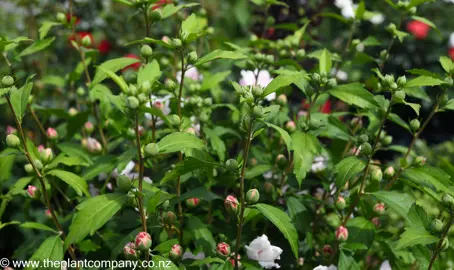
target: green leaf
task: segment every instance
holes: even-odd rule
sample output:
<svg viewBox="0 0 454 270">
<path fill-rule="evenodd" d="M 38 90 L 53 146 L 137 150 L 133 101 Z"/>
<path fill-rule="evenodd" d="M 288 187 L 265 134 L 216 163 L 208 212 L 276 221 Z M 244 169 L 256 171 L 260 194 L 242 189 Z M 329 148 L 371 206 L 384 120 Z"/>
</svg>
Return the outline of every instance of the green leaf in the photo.
<svg viewBox="0 0 454 270">
<path fill-rule="evenodd" d="M 205 128 L 203 129 L 206 135 L 210 142 L 211 146 L 216 152 L 218 156 L 220 161 L 223 162 L 225 161 L 226 149 L 226 147 L 224 141 L 217 135 L 215 131 L 209 128 Z"/>
<path fill-rule="evenodd" d="M 153 86 L 153 85 L 157 79 L 159 79 L 162 73 L 160 69 L 160 67 L 157 61 L 153 60 L 152 62 L 147 64 L 148 65 L 143 66 L 139 69 L 137 81 L 137 85 L 140 87 L 144 81 L 149 81 L 150 85 Z"/>
<path fill-rule="evenodd" d="M 52 162 L 47 165 L 46 169 L 51 169 L 55 168 L 59 165 L 62 164 L 68 166 L 88 166 L 88 162 L 87 164 L 82 158 L 76 156 L 70 157 L 64 155 L 64 154 L 60 154 L 52 160 Z"/>
<path fill-rule="evenodd" d="M 273 168 L 273 166 L 269 164 L 262 164 L 254 166 L 252 168 L 248 168 L 248 169 L 245 173 L 245 178 L 248 179 L 252 179 L 261 175 L 264 173 L 265 173 L 272 170 Z"/>
<path fill-rule="evenodd" d="M 436 29 L 437 28 L 435 24 L 431 21 L 426 18 L 418 16 L 411 16 L 411 18 L 417 21 L 423 22 L 425 24 L 431 27 L 432 28 Z"/>
<path fill-rule="evenodd" d="M 56 169 L 51 171 L 50 171 L 45 175 L 52 175 L 57 177 L 68 184 L 70 186 L 74 189 L 79 196 L 83 196 L 81 195 L 84 194 L 88 197 L 90 197 L 90 195 L 88 191 L 88 186 L 85 180 L 79 176 L 73 173 L 61 170 Z"/>
<path fill-rule="evenodd" d="M 50 37 L 52 38 L 47 38 L 42 40 L 38 40 L 33 43 L 28 47 L 23 50 L 18 56 L 18 57 L 22 57 L 28 55 L 33 54 L 40 51 L 45 49 L 52 44 L 52 43 L 55 39 L 55 37 Z"/>
<path fill-rule="evenodd" d="M 446 102 L 446 104 L 440 109 L 447 110 L 454 110 L 454 99 L 451 99 Z"/>
<path fill-rule="evenodd" d="M 286 213 L 279 209 L 273 206 L 265 204 L 260 203 L 253 206 L 257 209 L 269 220 L 280 230 L 289 243 L 295 257 L 298 258 L 298 235 L 296 230 L 289 217 Z"/>
<path fill-rule="evenodd" d="M 415 112 L 417 116 L 419 116 L 419 112 L 420 112 L 421 105 L 417 103 L 412 103 L 404 101 L 404 104 L 411 107 Z"/>
<path fill-rule="evenodd" d="M 166 136 L 160 140 L 157 144 L 159 148 L 159 152 L 162 154 L 166 153 L 179 152 L 187 148 L 204 149 L 205 145 L 203 141 L 197 137 L 191 134 L 187 133 L 178 132 L 174 132 Z"/>
<path fill-rule="evenodd" d="M 221 50 L 217 49 L 205 55 L 197 60 L 194 64 L 194 66 L 199 66 L 205 63 L 210 62 L 217 59 L 234 59 L 234 60 L 247 58 L 248 57 L 240 52 L 230 51 Z"/>
<path fill-rule="evenodd" d="M 81 144 L 67 143 L 59 143 L 61 144 L 57 144 L 57 147 L 64 153 L 71 157 L 79 157 L 81 158 L 89 164 L 93 164 L 93 163 L 90 156 L 84 151 L 80 145 Z"/>
<path fill-rule="evenodd" d="M 126 105 L 125 98 L 121 96 L 117 95 L 113 95 L 109 88 L 102 84 L 97 84 L 91 89 L 89 94 L 90 98 L 93 102 L 99 101 L 104 104 L 108 103 L 112 103 L 115 107 L 123 113 L 127 112 L 126 111 Z"/>
<path fill-rule="evenodd" d="M 184 228 L 186 229 L 190 232 L 193 238 L 196 245 L 204 248 L 204 250 L 212 250 L 216 248 L 216 243 L 213 236 L 211 229 L 207 224 L 195 216 L 186 216 L 187 222 L 184 223 L 188 225 Z"/>
<path fill-rule="evenodd" d="M 328 91 L 328 93 L 337 98 L 351 105 L 357 106 L 361 108 L 374 108 L 379 107 L 373 96 L 369 91 L 365 89 L 363 84 L 359 83 L 350 83 L 352 84 L 339 85 Z"/>
<path fill-rule="evenodd" d="M 105 75 L 110 78 L 119 86 L 122 91 L 126 93 L 128 89 L 128 86 L 126 82 L 123 77 L 119 76 L 112 71 L 106 69 L 101 65 L 96 68 Z M 92 87 L 96 86 L 95 85 L 92 81 Z M 98 72 L 97 72 L 96 75 L 100 73 Z M 96 79 L 96 76 L 95 77 Z"/>
<path fill-rule="evenodd" d="M 407 226 L 409 227 L 413 227 L 424 230 L 429 224 L 429 220 L 427 214 L 423 208 L 415 203 L 411 207 L 408 213 Z"/>
<path fill-rule="evenodd" d="M 402 177 L 407 179 L 415 183 L 419 186 L 423 187 L 424 186 L 431 188 L 440 193 L 448 193 L 454 197 L 454 187 L 453 187 L 450 179 L 451 177 L 441 169 L 427 165 L 426 166 L 417 168 L 410 168 L 406 170 L 402 173 Z"/>
<path fill-rule="evenodd" d="M 152 251 L 156 251 L 162 254 L 165 254 L 169 252 L 173 245 L 178 244 L 178 240 L 177 239 L 173 239 L 166 241 L 162 243 L 161 243 L 155 247 Z"/>
<path fill-rule="evenodd" d="M 453 61 L 449 58 L 445 56 L 441 56 L 439 60 L 440 64 L 446 73 L 450 73 L 454 71 L 454 65 Z"/>
<path fill-rule="evenodd" d="M 0 220 L 0 230 L 7 226 L 12 225 L 20 224 L 20 222 L 18 221 L 12 221 L 4 223 L 3 224 Z"/>
<path fill-rule="evenodd" d="M 336 176 L 336 180 L 335 180 L 337 188 L 342 188 L 345 186 L 346 182 L 354 178 L 357 174 L 361 172 L 365 169 L 366 165 L 364 161 L 354 156 L 351 156 L 341 160 L 340 162 L 335 165 L 333 171 Z"/>
<path fill-rule="evenodd" d="M 271 81 L 264 90 L 263 96 L 266 96 L 274 92 L 275 92 L 281 88 L 292 84 L 302 79 L 307 78 L 307 75 L 301 72 L 294 72 L 290 74 L 283 74 L 278 76 Z"/>
<path fill-rule="evenodd" d="M 329 51 L 325 49 L 323 49 L 322 53 L 319 60 L 319 70 L 320 74 L 324 73 L 329 75 L 332 67 L 331 55 Z"/>
<path fill-rule="evenodd" d="M 405 227 L 405 232 L 400 235 L 400 238 L 397 243 L 396 249 L 401 249 L 414 246 L 417 245 L 425 245 L 434 243 L 440 240 L 439 239 L 439 238 L 432 235 L 430 233 L 423 229 L 411 227 L 407 227 L 406 229 Z"/>
<path fill-rule="evenodd" d="M 391 208 L 393 210 L 399 215 L 407 220 L 408 220 L 408 218 L 407 214 L 410 208 L 414 202 L 414 200 L 410 195 L 403 193 L 402 193 L 395 191 L 377 191 L 379 192 L 369 193 L 375 197 L 379 200 L 385 203 L 387 207 Z"/>
<path fill-rule="evenodd" d="M 333 18 L 345 24 L 346 24 L 350 21 L 339 14 L 331 12 L 323 12 L 316 15 L 323 17 L 328 17 Z"/>
<path fill-rule="evenodd" d="M 186 200 L 187 199 L 196 197 L 202 200 L 209 201 L 217 200 L 222 199 L 221 197 L 210 191 L 209 191 L 204 187 L 200 187 L 191 190 L 183 194 L 182 194 L 180 198 L 175 200 L 175 202 L 182 201 Z"/>
<path fill-rule="evenodd" d="M 140 107 L 140 111 L 143 112 L 148 113 L 154 116 L 158 117 L 166 123 L 166 125 L 171 126 L 172 126 L 172 124 L 166 115 L 164 115 L 163 111 L 160 109 L 153 107 L 142 107 L 144 106 Z"/>
<path fill-rule="evenodd" d="M 319 152 L 321 147 L 317 137 L 309 133 L 297 131 L 292 134 L 291 136 L 294 153 L 294 162 L 293 171 L 300 186 L 302 181 L 306 176 L 307 173 L 311 168 L 315 154 Z"/>
<path fill-rule="evenodd" d="M 161 8 L 162 19 L 168 18 L 169 17 L 175 14 L 182 9 L 185 8 L 201 5 L 198 3 L 190 3 L 188 4 L 180 5 L 176 6 L 173 4 L 168 4 Z"/>
<path fill-rule="evenodd" d="M 49 21 L 44 21 L 38 31 L 39 31 L 39 38 L 40 40 L 44 39 L 49 31 L 53 26 L 60 25 L 60 23 Z"/>
<path fill-rule="evenodd" d="M 58 235 L 56 236 L 52 236 L 46 239 L 39 247 L 32 256 L 29 261 L 38 261 L 42 262 L 47 259 L 51 261 L 59 261 L 63 260 L 64 256 L 62 240 Z M 30 266 L 24 269 L 34 269 L 39 268 L 37 267 Z M 60 269 L 58 266 L 54 268 L 48 267 L 47 269 Z M 42 267 L 38 267 L 41 269 L 45 269 L 47 268 Z"/>
<path fill-rule="evenodd" d="M 404 87 L 407 88 L 414 87 L 433 86 L 435 86 L 443 84 L 444 82 L 445 81 L 441 80 L 431 77 L 427 76 L 420 76 L 418 77 L 408 81 L 405 85 Z"/>
<path fill-rule="evenodd" d="M 112 156 L 101 156 L 103 157 L 99 157 L 93 165 L 83 171 L 83 174 L 80 176 L 87 181 L 91 180 L 96 177 L 102 173 L 109 173 L 113 171 L 116 167 L 118 164 L 115 163 L 116 159 Z"/>
<path fill-rule="evenodd" d="M 19 89 L 15 90 L 14 88 L 10 93 L 10 99 L 15 113 L 19 121 L 20 122 L 21 122 L 27 108 L 28 99 L 31 93 L 33 86 L 33 82 L 27 82 L 26 84 Z"/>
<path fill-rule="evenodd" d="M 375 235 L 375 225 L 370 221 L 362 217 L 356 217 L 349 220 L 346 225 L 349 233 L 349 236 L 346 243 L 359 243 L 364 244 L 367 248 L 371 247 L 374 241 Z"/>
<path fill-rule="evenodd" d="M 266 122 L 264 122 L 267 126 L 272 128 L 279 132 L 287 147 L 288 152 L 289 154 L 292 149 L 292 140 L 290 136 L 287 131 L 281 128 L 280 127 L 270 123 Z"/>
<path fill-rule="evenodd" d="M 231 71 L 229 70 L 212 74 L 210 73 L 204 74 L 203 81 L 201 87 L 201 91 L 208 90 L 215 87 L 221 83 L 221 82 L 225 81 L 227 77 L 231 74 Z"/>
<path fill-rule="evenodd" d="M 21 153 L 16 150 L 11 148 L 7 148 L 1 152 L 0 161 L 0 183 L 1 185 L 3 181 L 8 180 L 9 180 L 12 174 L 12 170 L 15 162 L 16 157 L 16 153 L 17 154 Z"/>
<path fill-rule="evenodd" d="M 118 58 L 106 61 L 98 67 L 97 71 L 91 85 L 92 85 L 92 87 L 97 84 L 102 82 L 102 81 L 111 76 L 107 73 L 114 73 L 132 64 L 134 64 L 141 61 L 138 59 L 126 57 L 121 57 L 123 58 Z"/>
<path fill-rule="evenodd" d="M 193 157 L 186 157 L 184 160 L 176 164 L 174 168 L 171 171 L 167 172 L 160 182 L 160 186 L 166 183 L 171 180 L 175 179 L 179 176 L 189 173 L 196 170 L 203 169 L 208 169 L 221 165 L 211 161 L 207 161 L 203 160 Z"/>
<path fill-rule="evenodd" d="M 339 258 L 338 265 L 338 269 L 347 270 L 357 270 L 361 269 L 359 265 L 352 256 L 348 256 L 343 252 L 341 251 Z"/>
<path fill-rule="evenodd" d="M 366 10 L 364 2 L 365 1 L 361 1 L 356 9 L 355 14 L 355 19 L 360 20 L 362 19 Z"/>
<path fill-rule="evenodd" d="M 158 206 L 165 202 L 166 201 L 171 199 L 176 196 L 175 195 L 167 193 L 167 192 L 160 190 L 159 190 L 151 197 L 147 204 L 147 210 L 149 213 L 153 213 L 156 212 Z"/>
<path fill-rule="evenodd" d="M 410 7 L 418 6 L 422 4 L 430 2 L 434 2 L 436 0 L 411 0 L 407 8 L 412 8 Z"/>
<path fill-rule="evenodd" d="M 152 257 L 152 261 L 153 263 L 149 265 L 153 265 L 153 267 L 151 268 L 158 270 L 179 270 L 179 269 L 169 258 L 160 256 L 158 255 L 153 255 Z"/>
<path fill-rule="evenodd" d="M 41 223 L 31 222 L 26 222 L 19 225 L 21 226 L 19 227 L 31 229 L 35 229 L 39 230 L 48 231 L 56 233 L 58 233 L 57 231 L 50 227 L 46 225 Z"/>
<path fill-rule="evenodd" d="M 127 198 L 124 194 L 110 193 L 111 194 L 100 195 L 89 199 L 80 204 L 76 207 L 78 211 L 76 213 L 69 228 L 69 233 L 65 242 L 65 250 L 71 243 L 76 243 L 84 239 L 88 234 L 92 235 L 108 221 L 121 209 Z"/>
</svg>

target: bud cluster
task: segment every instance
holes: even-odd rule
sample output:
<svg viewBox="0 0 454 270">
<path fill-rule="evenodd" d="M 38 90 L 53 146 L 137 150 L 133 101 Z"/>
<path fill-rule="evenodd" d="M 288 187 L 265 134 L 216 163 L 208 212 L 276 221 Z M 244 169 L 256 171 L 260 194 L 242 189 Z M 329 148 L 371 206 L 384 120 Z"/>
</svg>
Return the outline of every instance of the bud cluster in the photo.
<svg viewBox="0 0 454 270">
<path fill-rule="evenodd" d="M 140 84 L 142 85 L 137 86 L 131 83 L 126 91 L 126 103 L 130 109 L 136 109 L 141 105 L 149 101 L 149 96 L 152 90 L 152 86 L 150 82 L 151 81 L 145 81 Z"/>
<path fill-rule="evenodd" d="M 320 73 L 312 73 L 309 80 L 310 84 L 313 88 L 314 90 L 318 92 L 318 91 L 322 92 L 330 89 L 336 86 L 337 86 L 337 82 L 336 78 L 329 78 L 328 74 L 324 72 Z"/>
</svg>

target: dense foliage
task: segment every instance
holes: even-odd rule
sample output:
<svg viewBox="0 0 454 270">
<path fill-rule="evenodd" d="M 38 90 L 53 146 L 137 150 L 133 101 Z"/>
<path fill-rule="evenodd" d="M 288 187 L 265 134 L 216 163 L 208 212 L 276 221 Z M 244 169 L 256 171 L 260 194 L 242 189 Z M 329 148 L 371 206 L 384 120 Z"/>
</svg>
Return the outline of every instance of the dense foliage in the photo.
<svg viewBox="0 0 454 270">
<path fill-rule="evenodd" d="M 450 41 L 450 12 L 454 11 L 451 1 L 412 0 L 408 1 L 279 1 L 275 0 L 189 1 L 145 0 L 67 1 L 63 4 L 46 1 L 4 1 L 0 21 L 5 26 L 0 35 L 0 99 L 3 142 L 0 154 L 0 255 L 11 260 L 96 260 L 153 262 L 158 269 L 372 269 L 453 269 L 454 250 L 450 244 L 454 214 L 454 148 L 450 132 L 436 138 L 438 145 L 420 139 L 435 126 L 430 121 L 453 111 L 454 35 Z"/>
</svg>

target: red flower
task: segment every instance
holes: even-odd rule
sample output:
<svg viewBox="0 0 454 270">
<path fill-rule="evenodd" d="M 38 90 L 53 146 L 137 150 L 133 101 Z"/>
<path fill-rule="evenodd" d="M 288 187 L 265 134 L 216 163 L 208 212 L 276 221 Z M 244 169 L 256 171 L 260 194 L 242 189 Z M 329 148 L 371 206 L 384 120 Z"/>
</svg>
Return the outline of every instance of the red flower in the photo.
<svg viewBox="0 0 454 270">
<path fill-rule="evenodd" d="M 99 43 L 99 44 L 97 48 L 98 48 L 99 52 L 103 54 L 106 54 L 111 50 L 112 46 L 110 42 L 108 40 L 104 39 Z"/>
<path fill-rule="evenodd" d="M 267 29 L 266 34 L 268 38 L 269 36 L 269 38 L 273 36 L 275 32 L 275 28 L 273 27 L 271 27 Z"/>
<path fill-rule="evenodd" d="M 448 54 L 450 56 L 453 61 L 454 59 L 454 47 L 450 48 L 449 47 Z"/>
<path fill-rule="evenodd" d="M 167 4 L 171 4 L 172 2 L 172 0 L 160 0 L 158 1 L 153 5 L 152 10 L 155 10 L 161 8 L 165 5 Z"/>
<path fill-rule="evenodd" d="M 320 109 L 321 112 L 327 114 L 329 114 L 331 111 L 331 101 L 328 99 L 322 106 Z"/>
<path fill-rule="evenodd" d="M 128 66 L 127 66 L 121 70 L 123 71 L 123 72 L 129 69 L 132 69 L 136 71 L 140 68 L 141 64 L 140 62 L 141 61 L 137 62 Z M 125 57 L 130 58 L 136 59 L 140 59 L 140 57 L 134 54 L 130 54 L 132 53 L 125 55 Z"/>
<path fill-rule="evenodd" d="M 407 30 L 411 33 L 412 33 L 415 38 L 418 39 L 425 39 L 427 36 L 430 29 L 430 26 L 420 21 L 415 20 L 411 20 L 407 25 Z"/>
<path fill-rule="evenodd" d="M 80 46 L 80 44 L 82 40 L 85 36 L 89 36 L 91 41 L 91 44 L 94 44 L 94 40 L 93 36 L 91 32 L 78 32 L 77 34 L 78 38 L 75 37 L 77 36 L 72 35 L 69 37 L 69 41 L 76 41 Z"/>
<path fill-rule="evenodd" d="M 78 16 L 72 15 L 72 19 L 73 17 L 75 21 L 75 25 L 78 25 L 80 22 L 80 18 L 76 17 Z M 69 13 L 67 13 L 66 16 L 67 22 L 70 23 L 71 21 L 71 17 Z"/>
</svg>

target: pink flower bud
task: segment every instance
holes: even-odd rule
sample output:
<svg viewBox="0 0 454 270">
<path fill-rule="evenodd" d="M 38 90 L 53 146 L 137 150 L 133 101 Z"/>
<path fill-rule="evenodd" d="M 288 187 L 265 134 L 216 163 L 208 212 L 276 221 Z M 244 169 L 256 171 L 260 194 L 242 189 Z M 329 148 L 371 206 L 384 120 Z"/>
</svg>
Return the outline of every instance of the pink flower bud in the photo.
<svg viewBox="0 0 454 270">
<path fill-rule="evenodd" d="M 216 249 L 217 254 L 223 257 L 225 257 L 229 256 L 231 251 L 230 247 L 227 243 L 223 242 L 219 243 L 218 242 Z"/>
<path fill-rule="evenodd" d="M 175 213 L 171 211 L 167 211 L 169 212 L 164 212 L 163 215 L 163 222 L 166 224 L 173 224 L 175 223 L 177 218 Z"/>
<path fill-rule="evenodd" d="M 58 138 L 58 134 L 56 130 L 52 128 L 48 128 L 46 132 L 46 134 L 48 138 L 48 139 L 53 140 L 57 139 Z"/>
<path fill-rule="evenodd" d="M 375 204 L 373 209 L 374 209 L 375 212 L 379 214 L 383 214 L 385 211 L 385 204 L 383 203 L 379 203 Z"/>
<path fill-rule="evenodd" d="M 277 98 L 277 102 L 282 105 L 288 104 L 287 103 L 287 96 L 283 94 L 279 95 Z"/>
<path fill-rule="evenodd" d="M 274 187 L 272 183 L 270 182 L 265 182 L 264 186 L 265 190 L 267 193 L 271 193 L 272 192 Z"/>
<path fill-rule="evenodd" d="M 343 227 L 345 226 L 341 226 L 336 230 L 335 235 L 337 240 L 338 239 L 340 241 L 346 241 L 348 238 L 348 232 L 347 228 Z"/>
<path fill-rule="evenodd" d="M 146 232 L 139 232 L 136 237 L 135 240 L 135 245 L 139 250 L 146 251 L 151 247 L 152 241 L 151 236 Z"/>
<path fill-rule="evenodd" d="M 304 259 L 305 258 L 302 257 L 298 258 L 298 264 L 299 266 L 303 266 L 304 264 Z"/>
<path fill-rule="evenodd" d="M 295 131 L 296 127 L 296 125 L 294 121 L 290 121 L 288 122 L 287 122 L 285 127 L 286 127 L 287 130 L 291 132 L 294 131 Z"/>
<path fill-rule="evenodd" d="M 40 196 L 38 188 L 34 186 L 30 185 L 28 185 L 27 192 L 30 198 L 35 199 L 39 199 Z"/>
<path fill-rule="evenodd" d="M 87 133 L 91 134 L 94 130 L 94 126 L 92 122 L 88 121 L 84 124 L 84 129 L 85 129 Z"/>
<path fill-rule="evenodd" d="M 325 256 L 329 256 L 329 255 L 333 254 L 333 250 L 331 246 L 329 245 L 325 245 L 323 248 L 323 252 Z"/>
<path fill-rule="evenodd" d="M 97 153 L 101 152 L 102 148 L 101 144 L 95 139 L 90 137 L 86 140 L 86 147 L 89 152 L 93 153 Z"/>
<path fill-rule="evenodd" d="M 139 134 L 139 136 L 143 136 L 144 131 L 144 127 L 143 126 L 139 126 L 138 128 Z"/>
<path fill-rule="evenodd" d="M 46 217 L 51 218 L 52 218 L 52 215 L 50 210 L 48 209 L 46 209 L 45 212 Z"/>
<path fill-rule="evenodd" d="M 170 41 L 169 37 L 167 36 L 163 36 L 161 40 L 166 43 L 169 43 Z"/>
<path fill-rule="evenodd" d="M 181 246 L 182 245 L 177 244 L 173 245 L 169 253 L 169 257 L 174 261 L 176 261 L 180 259 L 182 255 L 183 251 L 183 250 Z"/>
<path fill-rule="evenodd" d="M 127 259 L 132 260 L 137 259 L 138 255 L 135 244 L 131 242 L 130 242 L 126 244 L 123 249 L 123 253 L 126 258 Z"/>
<path fill-rule="evenodd" d="M 235 214 L 238 213 L 239 207 L 239 203 L 236 197 L 231 195 L 227 196 L 224 202 L 225 208 L 226 206 L 227 211 Z"/>
<path fill-rule="evenodd" d="M 39 145 L 38 148 L 38 152 L 42 153 L 41 152 L 45 149 L 45 146 L 43 145 Z"/>
<path fill-rule="evenodd" d="M 374 227 L 379 228 L 381 224 L 380 223 L 380 218 L 378 217 L 373 217 L 375 218 L 372 218 L 371 222 L 376 226 Z"/>
<path fill-rule="evenodd" d="M 395 169 L 391 166 L 388 166 L 390 167 L 386 168 L 384 173 L 386 178 L 391 178 L 393 177 L 395 173 Z"/>
<path fill-rule="evenodd" d="M 13 134 L 17 132 L 17 129 L 13 127 L 8 125 L 6 129 L 7 136 L 8 135 Z"/>
<path fill-rule="evenodd" d="M 231 257 L 228 258 L 228 259 L 234 268 L 235 266 L 235 253 L 232 253 Z M 239 253 L 236 257 L 236 258 L 238 261 L 238 266 L 240 269 L 241 265 L 240 261 L 241 257 Z"/>
<path fill-rule="evenodd" d="M 196 130 L 192 127 L 191 127 L 187 129 L 186 132 L 187 133 L 194 135 L 196 135 Z"/>
<path fill-rule="evenodd" d="M 200 202 L 200 199 L 198 198 L 190 198 L 186 200 L 186 204 L 189 208 L 193 208 L 197 206 Z"/>
<path fill-rule="evenodd" d="M 40 151 L 40 153 L 41 161 L 45 164 L 49 163 L 53 158 L 53 153 L 51 148 L 47 148 Z"/>
<path fill-rule="evenodd" d="M 336 203 L 336 207 L 340 210 L 341 210 L 345 209 L 346 205 L 346 203 L 345 199 L 341 196 L 340 195 L 337 199 Z"/>
</svg>

